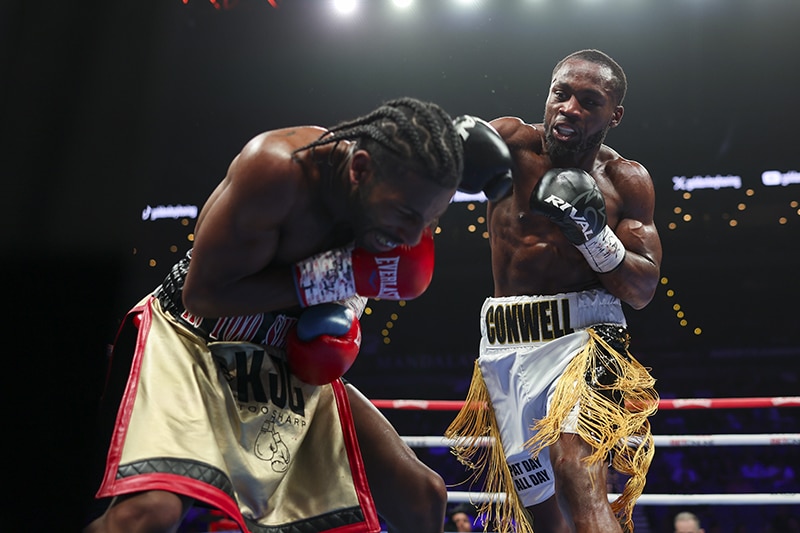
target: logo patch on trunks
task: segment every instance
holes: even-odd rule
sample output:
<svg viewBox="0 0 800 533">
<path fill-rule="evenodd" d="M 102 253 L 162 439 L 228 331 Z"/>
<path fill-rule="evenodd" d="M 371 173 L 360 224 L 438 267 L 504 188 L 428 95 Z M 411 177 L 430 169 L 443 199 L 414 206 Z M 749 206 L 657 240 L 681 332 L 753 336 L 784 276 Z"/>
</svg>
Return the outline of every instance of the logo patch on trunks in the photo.
<svg viewBox="0 0 800 533">
<path fill-rule="evenodd" d="M 548 471 L 537 458 L 532 458 L 508 464 L 513 479 L 515 489 L 520 492 L 534 487 L 543 483 L 551 482 L 551 477 Z"/>
<path fill-rule="evenodd" d="M 511 344 L 552 340 L 574 332 L 571 326 L 569 300 L 565 298 L 530 302 L 494 305 L 487 308 L 484 317 L 487 335 L 487 339 L 490 344 Z"/>
</svg>

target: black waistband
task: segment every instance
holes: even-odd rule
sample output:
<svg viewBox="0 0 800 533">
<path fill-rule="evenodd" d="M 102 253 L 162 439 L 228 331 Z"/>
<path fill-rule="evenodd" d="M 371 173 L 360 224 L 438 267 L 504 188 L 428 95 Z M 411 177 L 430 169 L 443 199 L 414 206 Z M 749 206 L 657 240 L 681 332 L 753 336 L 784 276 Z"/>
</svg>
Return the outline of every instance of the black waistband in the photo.
<svg viewBox="0 0 800 533">
<path fill-rule="evenodd" d="M 160 304 L 163 310 L 193 332 L 207 341 L 241 341 L 282 347 L 285 342 L 285 334 L 289 325 L 294 322 L 294 318 L 284 314 L 263 313 L 249 316 L 206 318 L 193 315 L 186 310 L 182 302 L 182 291 L 191 258 L 191 249 L 186 255 L 174 265 L 162 283 L 156 289 L 153 294 Z"/>
<path fill-rule="evenodd" d="M 185 311 L 182 301 L 182 291 L 191 258 L 191 250 L 189 250 L 184 257 L 175 264 L 167 275 L 162 284 L 158 286 L 154 292 L 154 296 L 158 299 L 164 311 L 177 318 Z"/>
</svg>

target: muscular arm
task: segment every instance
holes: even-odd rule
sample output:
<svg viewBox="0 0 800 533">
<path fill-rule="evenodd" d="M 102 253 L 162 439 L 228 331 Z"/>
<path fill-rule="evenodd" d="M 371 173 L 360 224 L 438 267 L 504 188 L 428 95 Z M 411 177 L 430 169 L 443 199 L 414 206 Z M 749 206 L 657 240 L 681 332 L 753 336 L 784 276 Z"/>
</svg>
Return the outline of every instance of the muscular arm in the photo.
<svg viewBox="0 0 800 533">
<path fill-rule="evenodd" d="M 513 154 L 523 148 L 529 148 L 531 143 L 535 138 L 534 128 L 517 117 L 505 116 L 491 120 L 490 123 L 497 131 L 500 135 Z"/>
<path fill-rule="evenodd" d="M 608 163 L 606 173 L 613 183 L 619 198 L 619 221 L 613 229 L 617 236 L 626 248 L 626 256 L 621 265 L 612 272 L 598 275 L 604 286 L 613 294 L 636 309 L 642 309 L 652 300 L 659 280 L 662 251 L 661 243 L 654 221 L 655 194 L 651 177 L 643 166 L 635 162 L 622 159 Z"/>
<path fill-rule="evenodd" d="M 226 176 L 204 205 L 197 223 L 192 259 L 183 291 L 184 304 L 189 311 L 200 316 L 212 317 L 244 315 L 270 311 L 298 305 L 289 265 L 276 264 L 281 227 L 298 198 L 298 169 L 291 159 L 290 148 L 286 144 L 267 139 L 277 134 L 272 133 L 253 138 L 233 161 Z"/>
<path fill-rule="evenodd" d="M 491 122 L 506 142 L 514 157 L 514 188 L 512 197 L 487 205 L 487 218 L 493 257 L 493 272 L 497 294 L 554 294 L 558 292 L 581 290 L 602 285 L 613 294 L 636 309 L 641 309 L 651 301 L 658 283 L 662 251 L 654 220 L 655 195 L 651 177 L 642 165 L 625 159 L 611 149 L 603 153 L 604 163 L 593 173 L 606 199 L 609 223 L 626 249 L 625 260 L 612 273 L 600 274 L 592 270 L 578 251 L 555 226 L 542 217 L 520 215 L 526 212 L 531 191 L 544 173 L 553 166 L 544 151 L 541 126 L 528 124 L 515 117 L 501 117 Z"/>
<path fill-rule="evenodd" d="M 545 161 L 532 147 L 541 146 L 540 134 L 533 125 L 526 123 L 518 117 L 504 116 L 495 119 L 489 122 L 498 132 L 508 147 L 512 155 L 512 165 L 513 186 L 511 194 L 526 198 L 535 182 L 532 176 L 541 176 L 549 167 L 545 165 Z M 492 233 L 492 214 L 497 202 L 487 202 L 487 230 Z"/>
</svg>

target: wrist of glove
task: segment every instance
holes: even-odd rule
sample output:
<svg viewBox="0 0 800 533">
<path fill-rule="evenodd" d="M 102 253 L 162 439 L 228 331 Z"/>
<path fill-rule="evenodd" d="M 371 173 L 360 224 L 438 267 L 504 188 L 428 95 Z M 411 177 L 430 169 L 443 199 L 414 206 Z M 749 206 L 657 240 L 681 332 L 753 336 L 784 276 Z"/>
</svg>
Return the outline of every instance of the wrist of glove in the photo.
<svg viewBox="0 0 800 533">
<path fill-rule="evenodd" d="M 361 318 L 363 314 L 368 302 L 368 298 L 359 295 L 355 295 L 344 300 L 340 300 L 335 302 L 348 308 L 352 310 L 355 314 L 356 318 Z"/>
<path fill-rule="evenodd" d="M 302 307 L 307 307 L 319 304 L 345 300 L 356 295 L 356 289 L 353 268 L 352 254 L 354 247 L 350 245 L 343 247 L 323 252 L 298 262 L 294 266 L 294 277 L 299 301 Z"/>
<path fill-rule="evenodd" d="M 606 226 L 595 236 L 582 244 L 574 244 L 585 258 L 589 265 L 595 272 L 602 273 L 607 273 L 612 271 L 618 267 L 624 260 L 626 253 L 625 247 L 610 227 Z"/>
</svg>

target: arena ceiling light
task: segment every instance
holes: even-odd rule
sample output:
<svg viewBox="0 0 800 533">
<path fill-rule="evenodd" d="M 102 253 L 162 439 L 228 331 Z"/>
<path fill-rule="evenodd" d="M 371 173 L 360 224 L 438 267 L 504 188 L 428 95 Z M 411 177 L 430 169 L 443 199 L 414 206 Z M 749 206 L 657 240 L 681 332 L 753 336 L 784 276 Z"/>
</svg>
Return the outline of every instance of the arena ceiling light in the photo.
<svg viewBox="0 0 800 533">
<path fill-rule="evenodd" d="M 352 13 L 356 10 L 358 4 L 358 0 L 333 0 L 333 6 L 336 12 L 343 15 L 348 15 Z"/>
</svg>

